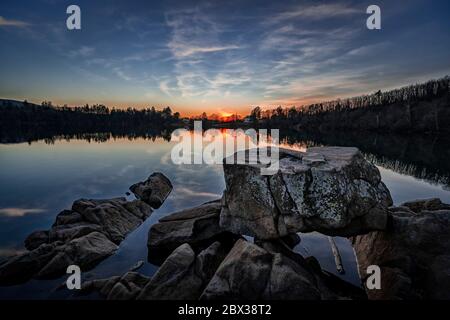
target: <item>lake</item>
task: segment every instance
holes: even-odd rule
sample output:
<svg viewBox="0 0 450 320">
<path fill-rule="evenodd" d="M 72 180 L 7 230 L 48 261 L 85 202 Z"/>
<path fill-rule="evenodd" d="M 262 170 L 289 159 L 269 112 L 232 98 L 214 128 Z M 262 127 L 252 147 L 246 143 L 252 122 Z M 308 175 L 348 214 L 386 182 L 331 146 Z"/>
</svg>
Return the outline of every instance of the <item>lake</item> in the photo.
<svg viewBox="0 0 450 320">
<path fill-rule="evenodd" d="M 172 182 L 174 189 L 162 207 L 157 210 L 122 242 L 116 254 L 103 261 L 93 270 L 83 273 L 83 280 L 122 274 L 140 260 L 146 261 L 139 271 L 151 276 L 158 267 L 147 262 L 147 237 L 150 226 L 169 213 L 220 198 L 225 186 L 222 167 L 218 165 L 176 165 L 171 162 L 170 152 L 175 143 L 170 141 L 170 135 L 129 136 L 125 135 L 117 137 L 104 133 L 57 137 L 26 142 L 0 144 L 0 260 L 25 250 L 22 242 L 32 231 L 50 228 L 59 212 L 70 207 L 73 201 L 79 198 L 109 198 L 121 196 L 133 198 L 125 195 L 129 186 L 148 177 L 152 172 L 159 171 L 165 174 Z M 445 137 L 341 134 L 330 135 L 282 132 L 282 146 L 303 150 L 309 146 L 327 145 L 355 146 L 360 148 L 366 158 L 376 164 L 396 204 L 419 198 L 438 197 L 450 204 L 450 143 Z M 356 285 L 360 285 L 353 250 L 346 238 L 335 238 L 343 259 L 345 274 L 338 275 L 327 237 L 316 233 L 301 235 L 302 241 L 295 249 L 305 256 L 315 256 L 323 268 Z M 54 280 L 33 280 L 21 285 L 0 288 L 0 299 L 29 298 L 68 298 L 68 292 L 54 289 L 66 279 L 62 277 Z"/>
</svg>

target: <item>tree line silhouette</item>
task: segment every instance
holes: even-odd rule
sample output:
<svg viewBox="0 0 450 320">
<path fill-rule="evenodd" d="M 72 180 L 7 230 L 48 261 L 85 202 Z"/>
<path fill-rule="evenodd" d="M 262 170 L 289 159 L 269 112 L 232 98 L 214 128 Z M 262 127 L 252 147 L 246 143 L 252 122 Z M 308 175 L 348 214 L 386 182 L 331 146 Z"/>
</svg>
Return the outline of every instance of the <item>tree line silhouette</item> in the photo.
<svg viewBox="0 0 450 320">
<path fill-rule="evenodd" d="M 326 131 L 339 130 L 392 132 L 450 132 L 450 77 L 443 78 L 384 92 L 380 91 L 367 95 L 312 104 L 307 106 L 284 108 L 280 106 L 275 109 L 263 110 L 259 107 L 254 107 L 249 116 L 242 119 L 237 117 L 231 121 L 225 121 L 221 118 L 209 119 L 204 112 L 198 119 L 205 121 L 204 126 L 240 126 L 243 122 L 247 125 L 284 128 L 312 131 Z M 9 100 L 0 100 L 0 141 L 13 140 L 15 133 L 30 137 L 86 133 L 107 132 L 121 135 L 136 132 L 140 135 L 150 130 L 159 131 L 163 129 L 190 125 L 193 121 L 181 121 L 179 112 L 173 112 L 169 106 L 159 111 L 153 107 L 138 110 L 133 108 L 121 109 L 109 108 L 100 104 L 80 106 L 81 107 L 53 106 L 51 102 L 45 101 L 40 105 Z"/>
<path fill-rule="evenodd" d="M 0 141 L 6 142 L 18 140 L 34 140 L 40 138 L 48 138 L 54 136 L 74 135 L 82 133 L 97 133 L 101 132 L 110 133 L 115 136 L 132 135 L 145 136 L 148 132 L 152 136 L 165 129 L 175 127 L 180 124 L 180 116 L 178 112 L 173 113 L 169 106 L 159 111 L 153 107 L 140 110 L 132 108 L 122 109 L 109 108 L 103 105 L 87 105 L 79 107 L 53 106 L 51 102 L 45 101 L 40 105 L 33 104 L 26 101 L 22 102 L 4 100 L 0 107 Z"/>
<path fill-rule="evenodd" d="M 300 129 L 337 129 L 403 131 L 450 131 L 448 124 L 450 117 L 450 77 L 446 76 L 442 78 L 385 92 L 379 91 L 373 94 L 312 104 L 307 106 L 284 108 L 280 106 L 274 109 L 262 110 L 259 106 L 254 108 L 249 116 L 254 124 L 263 124 L 269 126 L 288 126 Z"/>
</svg>

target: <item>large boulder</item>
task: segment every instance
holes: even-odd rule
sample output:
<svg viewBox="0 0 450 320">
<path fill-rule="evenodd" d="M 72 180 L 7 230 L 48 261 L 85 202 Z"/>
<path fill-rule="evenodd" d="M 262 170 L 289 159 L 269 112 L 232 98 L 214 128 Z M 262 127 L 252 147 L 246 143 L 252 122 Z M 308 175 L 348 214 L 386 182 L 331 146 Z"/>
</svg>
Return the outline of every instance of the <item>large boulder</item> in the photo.
<svg viewBox="0 0 450 320">
<path fill-rule="evenodd" d="M 376 265 L 381 268 L 381 289 L 366 290 L 369 299 L 450 299 L 450 205 L 444 204 L 438 199 L 430 199 L 404 203 L 400 206 L 390 208 L 391 216 L 390 227 L 384 232 L 377 231 L 354 237 L 352 241 L 358 262 L 359 272 L 364 283 L 367 277 L 367 266 Z"/>
<path fill-rule="evenodd" d="M 389 191 L 382 182 L 378 169 L 366 160 L 356 148 L 327 147 L 316 147 L 303 152 L 281 149 L 279 153 L 279 170 L 272 176 L 261 175 L 261 163 L 250 164 L 251 152 L 245 151 L 245 164 L 228 164 L 227 160 L 223 161 L 226 186 L 223 199 L 223 206 L 220 216 L 220 227 L 235 233 L 248 235 L 263 239 L 277 238 L 298 232 L 307 232 L 316 231 L 330 235 L 348 236 L 366 233 L 372 230 L 384 230 L 387 224 L 388 208 L 393 203 Z M 237 153 L 231 157 L 240 157 Z"/>
<path fill-rule="evenodd" d="M 151 206 L 151 207 L 156 209 L 160 207 L 173 189 L 173 187 L 170 181 L 166 176 L 159 172 L 157 172 L 150 175 L 148 179 L 145 181 L 134 184 L 130 187 L 130 191 L 134 193 L 137 198 L 145 202 Z"/>
<path fill-rule="evenodd" d="M 326 284 L 320 268 L 316 269 L 310 266 L 305 260 L 301 264 L 281 253 L 274 251 L 269 251 L 247 241 L 239 239 L 220 265 L 203 292 L 200 299 L 209 300 L 291 300 L 311 300 L 351 298 L 347 296 L 341 296 Z"/>
<path fill-rule="evenodd" d="M 219 219 L 221 208 L 221 203 L 219 199 L 215 201 L 208 202 L 199 206 L 174 213 L 162 218 L 150 228 L 148 240 L 148 253 L 150 261 L 157 263 L 182 244 L 187 243 L 196 250 L 205 248 L 212 243 L 219 240 L 225 243 L 233 241 L 236 237 L 220 228 L 219 223 Z"/>
<path fill-rule="evenodd" d="M 112 241 L 117 244 L 121 242 L 129 232 L 138 227 L 143 221 L 149 217 L 152 212 L 152 210 L 149 205 L 142 201 L 138 200 L 128 201 L 124 198 L 115 198 L 117 199 L 99 200 L 91 200 L 81 199 L 74 202 L 71 210 L 81 215 L 83 220 L 92 224 L 101 226 L 104 234 Z"/>
<path fill-rule="evenodd" d="M 227 254 L 226 248 L 219 242 L 215 242 L 207 248 L 196 255 L 193 249 L 187 243 L 180 246 L 169 256 L 146 286 L 144 288 L 137 298 L 144 300 L 191 300 L 198 299 L 218 267 Z"/>
<path fill-rule="evenodd" d="M 115 198 L 104 200 L 80 199 L 74 202 L 71 210 L 64 210 L 58 214 L 51 229 L 47 231 L 36 231 L 30 234 L 25 240 L 25 246 L 28 250 L 32 250 L 44 243 L 51 243 L 57 241 L 67 242 L 73 239 L 78 238 L 96 231 L 105 234 L 110 241 L 119 244 L 126 236 L 131 231 L 140 225 L 152 212 L 150 206 L 140 200 L 128 201 L 124 198 Z"/>
<path fill-rule="evenodd" d="M 29 251 L 11 258 L 0 265 L 0 285 L 11 285 L 23 282 L 33 278 L 53 278 L 65 273 L 68 266 L 74 264 L 80 266 L 83 271 L 90 269 L 117 250 L 118 246 L 130 232 L 137 228 L 146 219 L 153 213 L 150 205 L 141 200 L 128 201 L 124 198 L 112 198 L 114 199 L 100 200 L 80 199 L 73 203 L 71 210 L 65 210 L 58 214 L 52 227 L 45 231 L 37 231 L 29 235 L 25 241 L 25 246 Z M 167 193 L 167 185 L 171 186 L 170 181 L 162 183 L 163 174 L 154 174 L 155 179 L 159 181 L 152 184 L 152 194 L 159 195 L 159 201 L 164 201 L 166 196 L 160 196 Z M 163 190 L 156 190 L 159 185 Z"/>
</svg>

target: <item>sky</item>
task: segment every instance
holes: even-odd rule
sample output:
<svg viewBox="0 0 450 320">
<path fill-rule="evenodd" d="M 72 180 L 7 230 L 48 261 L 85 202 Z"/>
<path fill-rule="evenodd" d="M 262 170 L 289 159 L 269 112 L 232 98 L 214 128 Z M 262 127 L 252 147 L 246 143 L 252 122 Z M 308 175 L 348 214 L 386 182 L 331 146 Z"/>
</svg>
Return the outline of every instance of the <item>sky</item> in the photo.
<svg viewBox="0 0 450 320">
<path fill-rule="evenodd" d="M 203 113 L 248 113 L 252 107 L 301 106 L 309 103 L 370 93 L 450 75 L 450 0 L 367 1 L 249 1 L 245 0 L 217 1 L 147 1 L 141 0 L 115 1 L 1 0 L 0 5 L 0 98 L 23 100 L 39 103 L 45 100 L 58 104 L 78 105 L 100 103 L 113 107 L 169 107 L 185 116 Z M 368 30 L 366 26 L 366 7 L 376 3 L 381 9 L 381 30 Z M 81 8 L 81 30 L 68 30 L 66 26 L 66 8 L 73 3 Z"/>
</svg>

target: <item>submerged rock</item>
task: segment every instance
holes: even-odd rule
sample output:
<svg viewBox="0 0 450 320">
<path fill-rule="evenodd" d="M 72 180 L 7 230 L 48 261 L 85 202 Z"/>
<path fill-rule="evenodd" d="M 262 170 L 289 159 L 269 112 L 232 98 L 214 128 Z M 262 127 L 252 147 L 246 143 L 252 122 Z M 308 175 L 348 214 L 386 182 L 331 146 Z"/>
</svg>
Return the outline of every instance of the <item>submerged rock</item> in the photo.
<svg viewBox="0 0 450 320">
<path fill-rule="evenodd" d="M 352 240 L 358 263 L 359 271 L 364 283 L 367 276 L 367 266 L 376 265 L 381 268 L 381 289 L 366 290 L 369 299 L 450 299 L 450 205 L 444 204 L 438 199 L 430 199 L 404 203 L 400 206 L 391 208 L 391 220 L 390 227 L 384 232 L 377 231 L 355 237 Z"/>
<path fill-rule="evenodd" d="M 246 164 L 224 164 L 226 187 L 223 200 L 224 204 L 220 216 L 220 226 L 234 233 L 248 235 L 263 239 L 278 238 L 292 233 L 317 231 L 329 235 L 349 236 L 366 233 L 372 230 L 384 230 L 387 224 L 388 208 L 392 203 L 389 191 L 381 181 L 380 173 L 376 167 L 364 159 L 357 148 L 322 147 L 312 148 L 305 152 L 280 149 L 279 171 L 271 176 L 260 175 L 261 164 L 248 164 L 249 152 L 246 152 Z"/>
<path fill-rule="evenodd" d="M 143 260 L 139 260 L 137 263 L 130 268 L 130 271 L 136 271 L 142 267 L 145 263 Z"/>
<path fill-rule="evenodd" d="M 173 189 L 173 187 L 170 181 L 166 176 L 159 172 L 157 172 L 150 175 L 146 181 L 140 182 L 135 184 L 130 187 L 130 191 L 134 193 L 137 198 L 145 202 L 151 206 L 151 207 L 156 209 L 160 207 Z"/>
<path fill-rule="evenodd" d="M 104 200 L 97 200 L 81 199 L 74 202 L 70 210 L 65 210 L 58 214 L 52 227 L 47 231 L 36 231 L 29 235 L 25 241 L 25 246 L 29 251 L 11 258 L 0 265 L 0 285 L 12 285 L 27 281 L 31 278 L 53 278 L 65 273 L 68 266 L 73 264 L 77 265 L 85 272 L 116 251 L 119 245 L 129 233 L 138 227 L 147 218 L 151 215 L 152 209 L 149 204 L 141 200 L 127 201 L 124 197 Z M 152 192 L 157 194 L 156 183 Z M 165 194 L 166 190 L 160 193 Z M 160 199 L 164 201 L 165 197 Z"/>
<path fill-rule="evenodd" d="M 171 214 L 161 219 L 150 228 L 148 240 L 148 244 L 149 260 L 158 264 L 161 258 L 165 258 L 168 254 L 181 245 L 186 243 L 195 249 L 202 249 L 209 245 L 217 240 L 231 243 L 230 248 L 237 237 L 220 228 L 219 223 L 219 217 L 221 209 L 220 199 L 215 201 L 208 202 L 199 206 Z"/>
<path fill-rule="evenodd" d="M 427 210 L 431 211 L 442 210 L 450 210 L 450 205 L 442 203 L 442 201 L 438 198 L 432 198 L 430 199 L 416 200 L 403 203 L 400 207 L 401 208 L 408 208 L 412 211 L 416 213 L 420 213 Z"/>
</svg>

